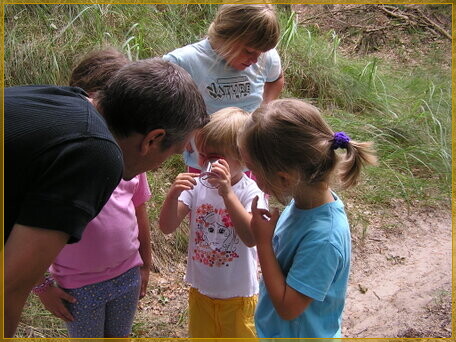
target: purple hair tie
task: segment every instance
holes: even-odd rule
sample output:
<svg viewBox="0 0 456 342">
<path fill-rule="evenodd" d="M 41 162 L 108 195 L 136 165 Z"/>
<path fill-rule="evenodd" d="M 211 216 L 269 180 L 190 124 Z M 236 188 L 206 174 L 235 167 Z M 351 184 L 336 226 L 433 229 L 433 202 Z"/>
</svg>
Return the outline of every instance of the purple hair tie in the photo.
<svg viewBox="0 0 456 342">
<path fill-rule="evenodd" d="M 350 140 L 350 137 L 343 132 L 336 132 L 333 137 L 332 144 L 332 149 L 337 150 L 335 149 L 341 148 L 345 148 L 347 147 Z"/>
</svg>

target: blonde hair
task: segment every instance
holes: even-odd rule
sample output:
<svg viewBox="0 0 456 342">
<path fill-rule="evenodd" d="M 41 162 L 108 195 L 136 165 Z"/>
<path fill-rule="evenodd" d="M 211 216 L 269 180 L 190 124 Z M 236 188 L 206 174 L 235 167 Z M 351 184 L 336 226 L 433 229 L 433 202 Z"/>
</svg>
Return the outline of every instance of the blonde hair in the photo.
<svg viewBox="0 0 456 342">
<path fill-rule="evenodd" d="M 299 191 L 299 186 L 304 184 L 310 185 L 329 181 L 337 166 L 343 189 L 356 185 L 363 166 L 376 164 L 377 159 L 371 142 L 359 142 L 351 140 L 345 146 L 346 150 L 345 154 L 336 153 L 333 145 L 334 141 L 334 133 L 322 117 L 318 109 L 310 104 L 296 99 L 282 99 L 273 101 L 258 108 L 252 114 L 239 138 L 240 148 L 248 154 L 256 174 L 264 180 L 267 187 L 280 202 L 284 203 L 294 194 L 285 194 L 283 189 L 279 185 L 277 173 L 281 171 L 290 173 L 295 176 L 295 192 Z"/>
<path fill-rule="evenodd" d="M 245 165 L 242 161 L 237 143 L 237 137 L 239 132 L 244 126 L 249 116 L 249 113 L 237 107 L 227 107 L 216 112 L 210 116 L 210 121 L 195 134 L 195 145 L 199 151 L 204 151 L 207 146 L 215 147 L 224 155 L 232 158 L 240 162 L 241 165 Z"/>
<path fill-rule="evenodd" d="M 225 4 L 220 7 L 214 20 L 209 27 L 208 32 L 208 37 L 212 45 L 217 47 L 217 52 L 229 62 L 234 58 L 238 52 L 236 50 L 240 44 L 264 52 L 273 49 L 278 43 L 280 36 L 280 29 L 278 20 L 273 6 L 269 4 Z"/>
</svg>

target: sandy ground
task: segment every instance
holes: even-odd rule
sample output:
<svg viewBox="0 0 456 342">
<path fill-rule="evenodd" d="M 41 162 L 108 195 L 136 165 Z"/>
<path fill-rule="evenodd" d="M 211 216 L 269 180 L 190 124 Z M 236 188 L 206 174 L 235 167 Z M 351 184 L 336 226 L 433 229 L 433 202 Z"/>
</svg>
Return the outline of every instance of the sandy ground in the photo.
<svg viewBox="0 0 456 342">
<path fill-rule="evenodd" d="M 352 267 L 342 330 L 345 338 L 448 338 L 452 336 L 451 298 L 452 288 L 452 220 L 450 208 L 433 209 L 407 206 L 398 202 L 396 206 L 384 209 L 384 212 L 372 212 L 363 239 L 355 223 L 352 227 L 353 248 L 352 257 Z M 175 260 L 162 269 L 160 273 L 151 273 L 147 296 L 140 301 L 133 329 L 133 338 L 187 338 L 187 285 L 182 281 L 185 270 L 185 257 L 177 255 Z M 25 327 L 22 336 L 33 337 L 45 337 L 47 332 L 29 331 L 31 327 Z M 348 212 L 353 209 L 349 200 L 346 206 Z"/>
<path fill-rule="evenodd" d="M 424 209 L 412 213 L 405 219 L 400 205 L 389 220 L 399 223 L 391 232 L 380 227 L 381 218 L 377 219 L 364 242 L 357 245 L 354 250 L 351 279 L 347 298 L 343 333 L 345 337 L 363 338 L 420 337 L 451 337 L 451 301 L 452 271 L 451 214 L 449 210 L 438 210 Z"/>
<path fill-rule="evenodd" d="M 451 337 L 451 324 L 452 248 L 451 213 L 449 209 L 417 209 L 407 210 L 404 205 L 399 203 L 396 208 L 390 208 L 387 215 L 378 214 L 371 218 L 371 223 L 363 241 L 354 237 L 352 269 L 343 322 L 343 336 L 350 338 L 395 338 L 399 337 L 418 338 L 427 337 L 432 338 Z M 137 337 L 187 337 L 186 328 L 187 287 L 182 280 L 184 265 L 180 264 L 167 273 L 152 274 L 148 294 L 141 302 L 137 318 L 142 322 L 140 327 L 136 327 Z"/>
</svg>

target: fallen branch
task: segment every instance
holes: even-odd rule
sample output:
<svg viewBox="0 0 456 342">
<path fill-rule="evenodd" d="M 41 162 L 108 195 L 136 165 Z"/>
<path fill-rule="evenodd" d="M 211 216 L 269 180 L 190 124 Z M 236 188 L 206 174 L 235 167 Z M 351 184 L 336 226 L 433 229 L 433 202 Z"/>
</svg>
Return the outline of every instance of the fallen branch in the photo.
<svg viewBox="0 0 456 342">
<path fill-rule="evenodd" d="M 398 18 L 400 18 L 408 22 L 412 20 L 406 15 L 399 13 L 394 12 L 387 9 L 386 6 L 378 6 L 378 8 L 379 8 L 383 11 L 391 16 Z M 389 8 L 391 8 L 390 6 Z"/>
<path fill-rule="evenodd" d="M 429 18 L 419 9 L 417 9 L 417 10 L 424 19 L 434 28 L 440 33 L 444 36 L 450 40 L 452 40 L 452 36 L 444 29 L 436 23 Z"/>
<path fill-rule="evenodd" d="M 371 9 L 376 8 L 382 11 L 390 17 L 401 19 L 401 22 L 395 25 L 390 22 L 389 24 L 377 27 L 360 25 L 347 22 L 336 17 L 336 14 L 365 9 L 367 5 L 357 5 L 359 6 L 347 7 L 339 7 L 328 11 L 315 14 L 310 17 L 300 18 L 299 22 L 302 24 L 306 24 L 315 20 L 322 19 L 334 20 L 335 21 L 343 24 L 347 27 L 351 27 L 359 29 L 367 33 L 370 33 L 380 31 L 385 31 L 393 27 L 404 27 L 408 25 L 423 27 L 425 29 L 429 30 L 432 34 L 437 35 L 439 34 L 452 41 L 452 35 L 437 23 L 428 17 L 418 8 L 414 8 L 413 11 L 403 11 L 397 7 L 389 5 L 372 5 Z"/>
<path fill-rule="evenodd" d="M 361 9 L 365 5 L 352 5 L 354 6 L 349 6 L 336 9 L 331 9 L 328 11 L 324 11 L 316 14 L 310 17 L 303 18 L 300 22 L 305 23 L 308 21 L 311 21 L 317 19 L 327 18 L 331 18 L 336 19 L 333 17 L 337 14 L 338 14 L 346 12 L 350 12 L 354 10 Z M 298 14 L 302 14 L 300 13 L 298 12 Z"/>
<path fill-rule="evenodd" d="M 442 35 L 452 41 L 452 36 L 444 29 L 425 15 L 421 10 L 417 8 L 416 10 L 419 13 L 420 17 L 416 17 L 415 15 L 411 14 L 407 15 L 389 10 L 390 9 L 396 10 L 397 8 L 390 6 L 377 6 L 384 12 L 391 16 L 402 19 L 412 24 L 417 25 L 424 27 L 430 27 L 435 29 Z M 425 23 L 418 23 L 420 19 L 424 19 Z M 410 19 L 412 15 L 415 20 Z"/>
</svg>

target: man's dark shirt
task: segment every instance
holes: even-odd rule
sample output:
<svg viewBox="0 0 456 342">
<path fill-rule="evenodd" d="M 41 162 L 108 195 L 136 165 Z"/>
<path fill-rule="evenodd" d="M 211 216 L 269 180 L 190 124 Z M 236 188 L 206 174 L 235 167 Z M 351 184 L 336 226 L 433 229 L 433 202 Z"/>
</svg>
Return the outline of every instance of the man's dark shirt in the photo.
<svg viewBox="0 0 456 342">
<path fill-rule="evenodd" d="M 121 179 L 123 167 L 122 153 L 108 129 L 104 119 L 87 99 L 85 94 L 80 88 L 44 86 L 6 87 L 4 94 L 4 182 L 5 186 L 4 203 L 5 223 L 3 228 L 6 242 L 14 224 L 18 224 L 66 232 L 71 236 L 69 242 L 78 242 L 87 223 L 98 214 Z"/>
</svg>

